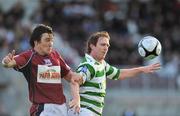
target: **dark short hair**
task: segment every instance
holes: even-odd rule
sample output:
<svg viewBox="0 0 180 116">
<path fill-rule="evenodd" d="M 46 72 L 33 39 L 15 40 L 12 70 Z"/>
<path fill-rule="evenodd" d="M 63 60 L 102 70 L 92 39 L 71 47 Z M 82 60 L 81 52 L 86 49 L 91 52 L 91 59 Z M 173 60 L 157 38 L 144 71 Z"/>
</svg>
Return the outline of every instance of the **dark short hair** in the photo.
<svg viewBox="0 0 180 116">
<path fill-rule="evenodd" d="M 46 33 L 53 34 L 52 28 L 43 24 L 40 24 L 36 26 L 33 31 L 30 38 L 30 43 L 31 47 L 34 47 L 34 41 L 39 41 L 37 42 L 41 41 L 41 38 L 42 34 Z"/>
<path fill-rule="evenodd" d="M 91 49 L 90 45 L 93 44 L 95 47 L 97 43 L 97 42 L 100 37 L 107 37 L 110 41 L 110 37 L 108 32 L 104 31 L 100 31 L 100 32 L 93 33 L 88 39 L 86 45 L 86 51 L 89 55 L 91 51 Z"/>
</svg>

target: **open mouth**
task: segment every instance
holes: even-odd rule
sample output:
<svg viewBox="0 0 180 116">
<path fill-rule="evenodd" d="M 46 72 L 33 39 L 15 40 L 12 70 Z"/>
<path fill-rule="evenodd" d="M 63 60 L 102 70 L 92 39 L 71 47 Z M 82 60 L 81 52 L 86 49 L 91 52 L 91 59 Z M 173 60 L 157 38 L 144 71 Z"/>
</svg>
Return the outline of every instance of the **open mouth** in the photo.
<svg viewBox="0 0 180 116">
<path fill-rule="evenodd" d="M 48 47 L 48 51 L 51 51 L 52 50 L 51 46 L 49 49 Z"/>
</svg>

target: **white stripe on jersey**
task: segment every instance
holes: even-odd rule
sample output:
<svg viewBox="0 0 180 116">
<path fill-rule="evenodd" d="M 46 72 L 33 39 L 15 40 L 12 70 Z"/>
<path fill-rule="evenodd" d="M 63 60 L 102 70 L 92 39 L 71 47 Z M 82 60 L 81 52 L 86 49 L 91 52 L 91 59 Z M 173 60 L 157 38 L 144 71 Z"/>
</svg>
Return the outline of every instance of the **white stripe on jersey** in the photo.
<svg viewBox="0 0 180 116">
<path fill-rule="evenodd" d="M 92 108 L 96 111 L 100 113 L 102 113 L 103 108 L 98 107 L 92 104 L 82 101 L 81 100 L 81 104 L 87 106 L 88 106 Z"/>
<path fill-rule="evenodd" d="M 114 70 L 112 74 L 108 75 L 107 78 L 111 79 L 115 76 L 118 71 L 119 70 Z"/>
<path fill-rule="evenodd" d="M 104 97 L 94 96 L 86 94 L 80 94 L 80 96 L 81 96 L 88 99 L 99 102 L 104 103 Z"/>
<path fill-rule="evenodd" d="M 106 77 L 104 76 L 102 77 L 95 77 L 89 82 L 97 83 L 101 83 L 105 81 L 106 81 Z"/>
<path fill-rule="evenodd" d="M 88 91 L 89 92 L 103 93 L 105 93 L 105 90 L 104 89 L 100 89 L 93 87 L 87 87 L 83 86 L 81 87 L 80 88 L 80 93 L 83 93 Z"/>
</svg>

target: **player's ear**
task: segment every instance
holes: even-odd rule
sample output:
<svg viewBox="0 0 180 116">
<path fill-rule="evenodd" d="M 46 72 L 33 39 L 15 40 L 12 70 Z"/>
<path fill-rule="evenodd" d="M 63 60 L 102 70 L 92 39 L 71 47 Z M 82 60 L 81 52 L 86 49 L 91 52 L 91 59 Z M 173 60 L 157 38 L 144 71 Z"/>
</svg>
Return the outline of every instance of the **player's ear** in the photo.
<svg viewBox="0 0 180 116">
<path fill-rule="evenodd" d="M 90 44 L 90 48 L 93 49 L 95 46 L 92 44 Z"/>
<path fill-rule="evenodd" d="M 38 42 L 36 41 L 34 41 L 34 46 L 37 46 L 38 44 Z"/>
</svg>

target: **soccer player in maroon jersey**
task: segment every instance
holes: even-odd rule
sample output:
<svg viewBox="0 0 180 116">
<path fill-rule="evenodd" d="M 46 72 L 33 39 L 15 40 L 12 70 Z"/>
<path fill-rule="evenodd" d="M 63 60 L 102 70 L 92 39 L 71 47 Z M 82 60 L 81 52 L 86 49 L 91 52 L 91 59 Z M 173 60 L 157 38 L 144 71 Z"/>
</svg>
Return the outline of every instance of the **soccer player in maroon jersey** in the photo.
<svg viewBox="0 0 180 116">
<path fill-rule="evenodd" d="M 63 89 L 61 81 L 62 78 L 70 82 L 71 87 L 71 91 L 73 99 L 70 103 L 70 107 L 73 107 L 78 113 L 80 109 L 80 101 L 78 84 L 76 83 L 80 77 L 79 76 L 79 75 L 71 71 L 70 67 L 64 61 L 59 53 L 53 49 L 53 45 L 54 37 L 53 32 L 51 27 L 41 24 L 36 27 L 35 28 L 32 33 L 30 39 L 30 44 L 32 48 L 32 49 L 28 50 L 17 55 L 15 55 L 15 51 L 13 51 L 3 58 L 2 63 L 4 67 L 9 68 L 13 68 L 18 71 L 22 72 L 26 79 L 28 83 L 29 93 L 29 98 L 32 103 L 32 105 L 30 111 L 30 115 L 33 116 L 67 116 L 67 112 L 66 101 L 65 97 L 63 93 Z"/>
</svg>

